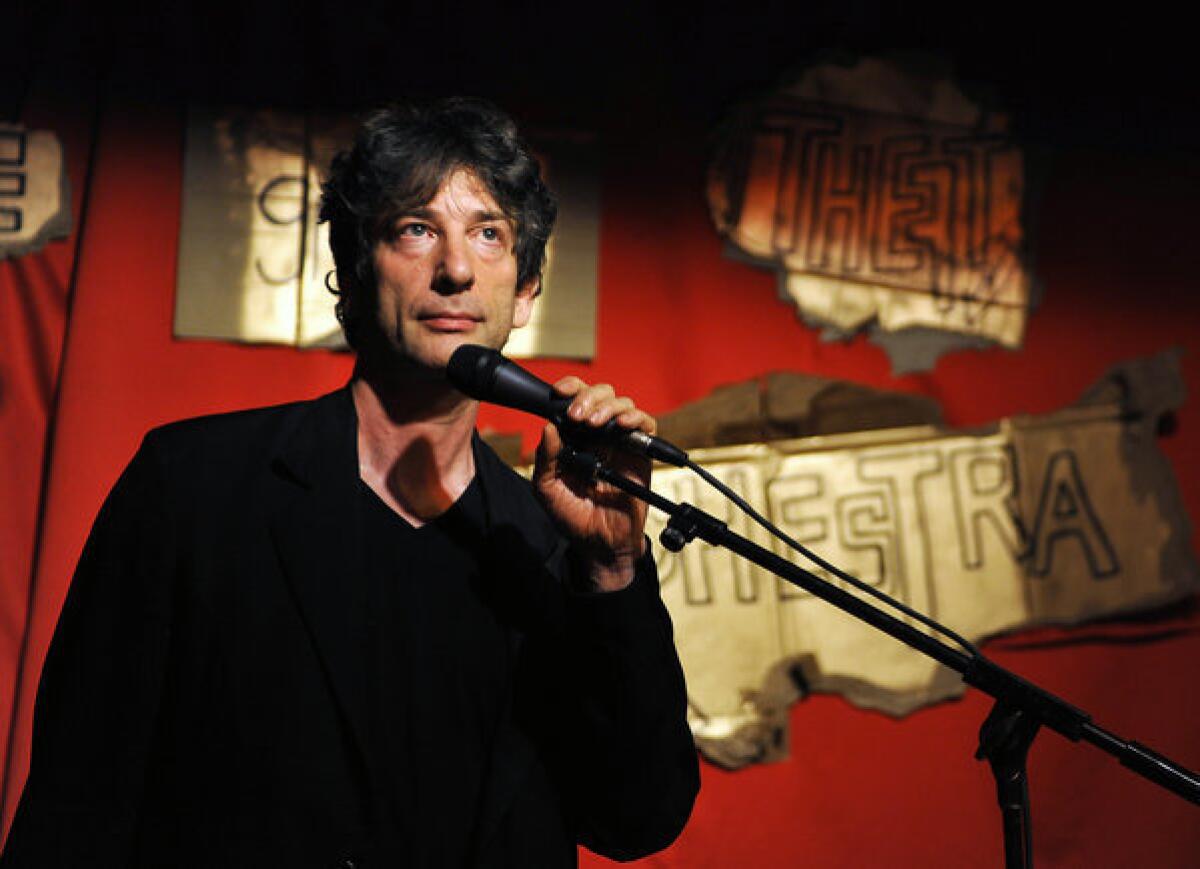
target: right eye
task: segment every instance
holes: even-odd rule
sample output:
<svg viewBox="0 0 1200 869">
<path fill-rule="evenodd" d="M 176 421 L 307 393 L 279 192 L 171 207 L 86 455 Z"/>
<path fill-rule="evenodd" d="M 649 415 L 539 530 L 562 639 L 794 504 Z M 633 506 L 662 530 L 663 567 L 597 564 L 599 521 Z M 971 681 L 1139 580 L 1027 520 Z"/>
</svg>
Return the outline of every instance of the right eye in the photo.
<svg viewBox="0 0 1200 869">
<path fill-rule="evenodd" d="M 427 224 L 416 222 L 405 224 L 399 228 L 397 235 L 400 237 L 423 237 L 431 233 L 431 229 Z"/>
</svg>

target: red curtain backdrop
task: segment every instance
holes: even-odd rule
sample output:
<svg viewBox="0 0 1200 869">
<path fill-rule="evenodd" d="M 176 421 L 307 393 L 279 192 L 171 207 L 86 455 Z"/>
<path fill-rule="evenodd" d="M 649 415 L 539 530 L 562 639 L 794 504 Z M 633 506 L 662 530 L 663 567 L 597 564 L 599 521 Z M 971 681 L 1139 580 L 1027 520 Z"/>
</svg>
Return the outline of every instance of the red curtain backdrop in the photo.
<svg viewBox="0 0 1200 869">
<path fill-rule="evenodd" d="M 1071 152 L 1057 155 L 1037 209 L 1037 272 L 1046 289 L 1021 351 L 967 352 L 945 357 L 932 373 L 894 378 L 883 352 L 864 340 L 824 344 L 777 296 L 775 275 L 725 257 L 703 201 L 703 131 L 661 125 L 647 148 L 643 131 L 615 130 L 604 148 L 598 353 L 593 363 L 537 362 L 530 367 L 549 380 L 568 372 L 616 384 L 653 412 L 667 411 L 718 386 L 776 370 L 803 371 L 932 396 L 941 402 L 952 425 L 976 425 L 1007 414 L 1048 411 L 1072 400 L 1115 361 L 1181 344 L 1186 381 L 1200 384 L 1200 303 L 1193 301 L 1195 207 L 1200 181 L 1195 161 Z M 62 371 L 5 792 L 6 828 L 25 778 L 35 681 L 77 556 L 102 499 L 148 428 L 180 417 L 308 397 L 335 388 L 349 377 L 350 358 L 326 352 L 172 340 L 171 329 L 179 223 L 183 114 L 177 109 L 115 105 L 102 118 Z M 793 710 L 791 760 L 732 774 L 707 767 L 693 822 L 676 845 L 641 865 L 663 867 L 924 865 L 1003 865 L 991 775 L 971 757 L 987 704 L 975 694 L 899 720 L 853 708 L 835 696 L 809 699 Z M 1156 621 L 1125 620 L 1073 632 L 1046 630 L 992 642 L 994 658 L 1092 712 L 1099 724 L 1200 769 L 1200 701 L 1190 663 L 1200 656 L 1200 614 L 1182 605 Z M 1030 758 L 1036 856 L 1040 866 L 1192 865 L 1200 848 L 1196 809 L 1121 769 L 1108 755 L 1044 732 Z M 2 679 L 12 685 L 30 579 L 40 443 L 69 258 L 68 245 L 0 267 L 4 376 L 0 416 L 6 450 L 0 504 L 19 521 L 3 522 Z M 1200 512 L 1200 404 L 1192 401 L 1180 413 L 1178 431 L 1164 440 L 1193 516 Z M 539 424 L 514 412 L 487 409 L 482 424 L 533 436 Z M 585 853 L 583 866 L 608 865 Z"/>
<path fill-rule="evenodd" d="M 70 187 L 73 230 L 70 236 L 22 257 L 0 260 L 0 445 L 0 591 L 0 738 L 8 749 L 13 703 L 21 665 L 36 544 L 46 442 L 58 380 L 74 255 L 80 236 L 78 229 L 86 184 L 92 120 L 86 106 L 71 105 L 70 110 L 43 105 L 26 112 L 23 120 L 28 129 L 53 129 L 63 144 Z"/>
</svg>

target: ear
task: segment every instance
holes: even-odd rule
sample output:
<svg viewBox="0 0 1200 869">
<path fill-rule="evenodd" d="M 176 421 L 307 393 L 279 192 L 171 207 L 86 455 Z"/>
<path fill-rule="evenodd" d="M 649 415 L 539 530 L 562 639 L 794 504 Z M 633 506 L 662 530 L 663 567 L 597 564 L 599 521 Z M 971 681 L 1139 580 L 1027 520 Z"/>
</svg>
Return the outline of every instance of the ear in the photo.
<svg viewBox="0 0 1200 869">
<path fill-rule="evenodd" d="M 515 300 L 513 314 L 512 328 L 520 328 L 525 326 L 531 318 L 534 300 L 540 294 L 540 278 L 535 276 L 516 289 Z"/>
</svg>

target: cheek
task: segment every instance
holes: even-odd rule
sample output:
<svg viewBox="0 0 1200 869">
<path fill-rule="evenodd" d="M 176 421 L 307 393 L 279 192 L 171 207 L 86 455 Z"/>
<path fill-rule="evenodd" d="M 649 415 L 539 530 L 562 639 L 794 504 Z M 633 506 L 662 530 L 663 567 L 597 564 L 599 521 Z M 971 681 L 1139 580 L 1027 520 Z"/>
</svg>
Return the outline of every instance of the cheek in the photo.
<svg viewBox="0 0 1200 869">
<path fill-rule="evenodd" d="M 391 298 L 385 288 L 381 287 L 377 289 L 374 307 L 376 313 L 380 320 L 386 320 L 393 319 L 393 303 Z"/>
<path fill-rule="evenodd" d="M 406 287 L 412 286 L 414 276 L 394 267 L 379 276 L 376 306 L 381 316 L 393 321 L 400 319 L 404 319 L 405 313 L 412 305 L 411 292 L 406 291 Z"/>
</svg>

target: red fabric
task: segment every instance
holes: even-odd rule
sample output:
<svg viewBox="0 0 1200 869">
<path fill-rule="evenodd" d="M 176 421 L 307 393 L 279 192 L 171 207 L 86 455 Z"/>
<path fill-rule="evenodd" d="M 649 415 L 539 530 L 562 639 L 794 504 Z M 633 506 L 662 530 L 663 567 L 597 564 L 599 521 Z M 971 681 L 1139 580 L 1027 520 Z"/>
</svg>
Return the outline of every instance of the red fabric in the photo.
<svg viewBox="0 0 1200 869">
<path fill-rule="evenodd" d="M 45 438 L 57 375 L 67 294 L 60 257 L 47 250 L 0 264 L 0 444 L 0 501 L 4 506 L 4 521 L 0 523 L 0 642 L 0 684 L 6 687 L 0 695 L 0 726 L 7 735 L 12 713 L 12 689 L 16 681 L 24 633 L 37 522 Z"/>
<path fill-rule="evenodd" d="M 57 383 L 67 309 L 70 276 L 77 239 L 90 136 L 87 113 L 65 113 L 43 108 L 26 114 L 27 129 L 54 129 L 63 145 L 70 185 L 73 233 L 67 239 L 51 242 L 40 250 L 21 257 L 0 260 L 0 445 L 0 515 L 4 516 L 0 526 L 0 737 L 7 746 L 26 623 L 43 473 L 45 440 Z"/>
<path fill-rule="evenodd" d="M 1024 350 L 962 353 L 943 359 L 932 374 L 894 378 L 883 352 L 863 340 L 825 344 L 777 298 L 775 275 L 723 257 L 702 198 L 703 154 L 684 131 L 659 130 L 637 165 L 614 157 L 605 170 L 601 238 L 598 354 L 593 364 L 542 362 L 530 367 L 549 380 L 568 372 L 617 384 L 658 413 L 727 383 L 785 368 L 930 395 L 942 403 L 952 424 L 976 424 L 1010 413 L 1047 411 L 1072 400 L 1114 361 L 1181 343 L 1187 381 L 1200 384 L 1200 358 L 1194 352 L 1200 309 L 1191 299 L 1190 233 L 1200 180 L 1193 164 L 1075 154 L 1056 163 L 1038 215 L 1038 272 L 1046 286 L 1046 300 L 1032 318 Z M 98 505 L 147 428 L 178 417 L 312 396 L 343 383 L 349 374 L 350 358 L 332 353 L 173 340 L 170 335 L 179 222 L 183 122 L 177 111 L 113 110 L 102 125 L 90 215 L 67 345 L 43 539 L 7 794 L 9 816 L 25 775 L 32 699 L 38 670 L 75 561 Z M 801 703 L 793 712 L 793 759 L 731 775 L 709 768 L 693 822 L 678 844 L 646 866 L 1002 865 L 991 777 L 971 756 L 986 704 L 976 695 L 895 721 L 825 696 Z M 1100 751 L 1045 733 L 1031 757 L 1035 847 L 1040 865 L 1189 865 L 1200 847 L 1194 808 L 1125 772 Z M 1091 643 L 1042 648 L 1001 643 L 996 658 L 1092 712 L 1100 725 L 1140 740 L 1193 768 L 1200 768 L 1200 697 L 1190 686 L 1190 661 L 1200 653 L 1200 618 L 1192 608 L 1173 615 L 1176 635 L 1154 642 Z M 1193 401 L 1180 414 L 1179 432 L 1165 442 L 1193 516 L 1200 505 L 1200 406 Z M 482 423 L 535 436 L 539 423 L 512 412 L 488 409 Z M 585 854 L 584 866 L 606 865 Z"/>
</svg>

